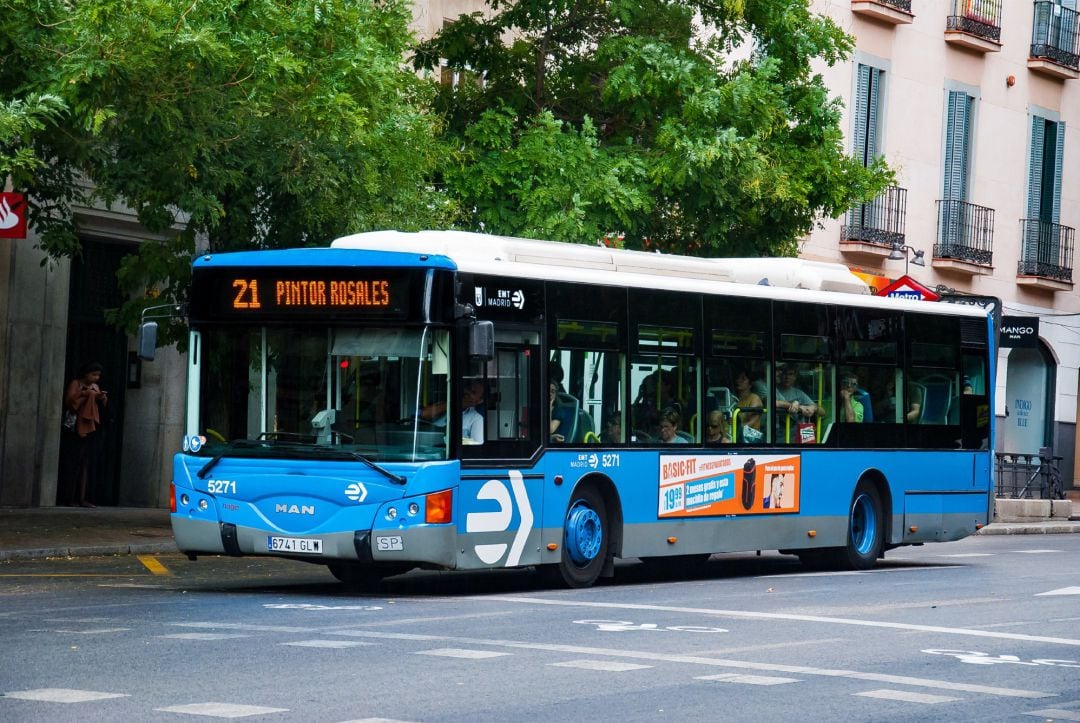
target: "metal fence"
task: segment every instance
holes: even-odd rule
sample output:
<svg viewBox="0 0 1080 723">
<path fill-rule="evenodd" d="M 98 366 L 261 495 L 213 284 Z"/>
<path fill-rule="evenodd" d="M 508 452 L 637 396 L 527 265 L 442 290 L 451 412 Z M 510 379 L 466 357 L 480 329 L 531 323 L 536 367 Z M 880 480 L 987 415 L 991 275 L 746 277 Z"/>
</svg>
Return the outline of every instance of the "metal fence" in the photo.
<svg viewBox="0 0 1080 723">
<path fill-rule="evenodd" d="M 1052 456 L 1050 448 L 1041 448 L 1039 454 L 996 453 L 996 469 L 995 496 L 999 498 L 1020 499 L 1063 499 L 1065 495 L 1059 469 L 1060 456 Z"/>
<path fill-rule="evenodd" d="M 1001 0 L 953 0 L 952 7 L 952 14 L 947 17 L 947 30 L 965 32 L 1000 43 L 1001 7 Z"/>
<path fill-rule="evenodd" d="M 887 248 L 898 245 L 903 245 L 905 236 L 907 189 L 889 186 L 881 195 L 870 201 L 849 210 L 844 224 L 841 229 L 841 240 L 851 240 L 880 245 Z"/>
<path fill-rule="evenodd" d="M 1036 58 L 1045 58 L 1061 65 L 1075 69 L 1080 68 L 1080 48 L 1078 48 L 1078 12 L 1049 0 L 1037 0 L 1034 4 L 1034 15 L 1030 56 Z"/>
<path fill-rule="evenodd" d="M 938 208 L 938 223 L 937 242 L 933 248 L 934 257 L 957 259 L 977 264 L 990 265 L 993 257 L 994 209 L 988 208 L 957 200 L 938 200 L 937 204 Z"/>
<path fill-rule="evenodd" d="M 1018 264 L 1018 274 L 1039 276 L 1068 282 L 1072 282 L 1073 251 L 1075 232 L 1073 228 L 1037 219 L 1021 219 L 1021 257 Z"/>
</svg>

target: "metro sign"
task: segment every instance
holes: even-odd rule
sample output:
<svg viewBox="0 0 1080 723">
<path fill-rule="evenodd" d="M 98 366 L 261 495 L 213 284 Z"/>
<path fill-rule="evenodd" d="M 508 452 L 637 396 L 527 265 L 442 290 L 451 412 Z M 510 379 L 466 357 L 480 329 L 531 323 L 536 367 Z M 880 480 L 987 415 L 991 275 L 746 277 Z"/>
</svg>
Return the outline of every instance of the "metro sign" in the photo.
<svg viewBox="0 0 1080 723">
<path fill-rule="evenodd" d="M 17 239 L 25 239 L 27 234 L 27 214 L 28 208 L 24 194 L 4 192 L 0 194 L 0 238 Z"/>
<path fill-rule="evenodd" d="M 904 275 L 875 294 L 880 296 L 920 301 L 938 301 L 941 296 L 909 276 Z"/>
</svg>

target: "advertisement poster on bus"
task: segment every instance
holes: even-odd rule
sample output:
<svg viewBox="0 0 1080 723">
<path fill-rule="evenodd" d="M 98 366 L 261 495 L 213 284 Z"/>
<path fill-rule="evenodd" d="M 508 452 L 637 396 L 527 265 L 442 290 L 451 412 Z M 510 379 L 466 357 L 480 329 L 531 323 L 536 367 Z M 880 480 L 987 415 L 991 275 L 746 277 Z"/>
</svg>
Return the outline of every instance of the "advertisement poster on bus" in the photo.
<svg viewBox="0 0 1080 723">
<path fill-rule="evenodd" d="M 658 518 L 787 513 L 798 512 L 800 499 L 800 457 L 796 454 L 762 455 L 722 455 L 689 454 L 687 455 L 660 455 Z"/>
</svg>

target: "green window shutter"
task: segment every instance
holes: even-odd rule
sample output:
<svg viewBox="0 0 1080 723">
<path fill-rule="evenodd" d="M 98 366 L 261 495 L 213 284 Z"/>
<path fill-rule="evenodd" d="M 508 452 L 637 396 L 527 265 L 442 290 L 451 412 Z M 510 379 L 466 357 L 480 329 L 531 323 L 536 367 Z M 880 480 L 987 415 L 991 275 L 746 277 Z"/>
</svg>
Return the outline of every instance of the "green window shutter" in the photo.
<svg viewBox="0 0 1080 723">
<path fill-rule="evenodd" d="M 1065 122 L 1057 122 L 1057 127 L 1054 169 L 1053 212 L 1052 219 L 1055 224 L 1060 224 L 1061 197 L 1063 178 L 1063 163 L 1064 155 L 1063 151 L 1065 136 Z"/>
<path fill-rule="evenodd" d="M 865 165 L 866 127 L 868 112 L 868 91 L 870 83 L 870 67 L 862 64 L 856 64 L 857 77 L 856 84 L 856 92 L 853 110 L 853 128 L 852 149 L 853 155 Z"/>
<path fill-rule="evenodd" d="M 1023 240 L 1022 259 L 1028 261 L 1038 259 L 1039 226 L 1038 222 L 1042 197 L 1042 175 L 1045 138 L 1045 119 L 1039 116 L 1032 115 L 1031 130 L 1031 138 L 1029 152 L 1029 178 L 1026 216 L 1029 220 L 1026 226 L 1027 232 Z"/>
<path fill-rule="evenodd" d="M 944 191 L 944 200 L 967 201 L 967 187 L 971 122 L 972 98 L 962 91 L 948 91 L 947 108 L 945 150 Z"/>
</svg>

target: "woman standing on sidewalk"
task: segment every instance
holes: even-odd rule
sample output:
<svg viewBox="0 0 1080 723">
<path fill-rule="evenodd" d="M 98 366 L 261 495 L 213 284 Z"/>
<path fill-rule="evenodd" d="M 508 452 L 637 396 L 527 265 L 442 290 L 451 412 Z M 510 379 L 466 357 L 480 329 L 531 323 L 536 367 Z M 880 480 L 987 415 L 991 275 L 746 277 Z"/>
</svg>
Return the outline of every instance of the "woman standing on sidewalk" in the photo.
<svg viewBox="0 0 1080 723">
<path fill-rule="evenodd" d="M 104 409 L 108 401 L 107 393 L 99 387 L 103 366 L 95 361 L 83 366 L 78 376 L 70 381 L 65 390 L 62 423 L 60 467 L 59 504 L 67 506 L 97 507 L 87 498 L 99 449 L 98 438 Z"/>
</svg>

